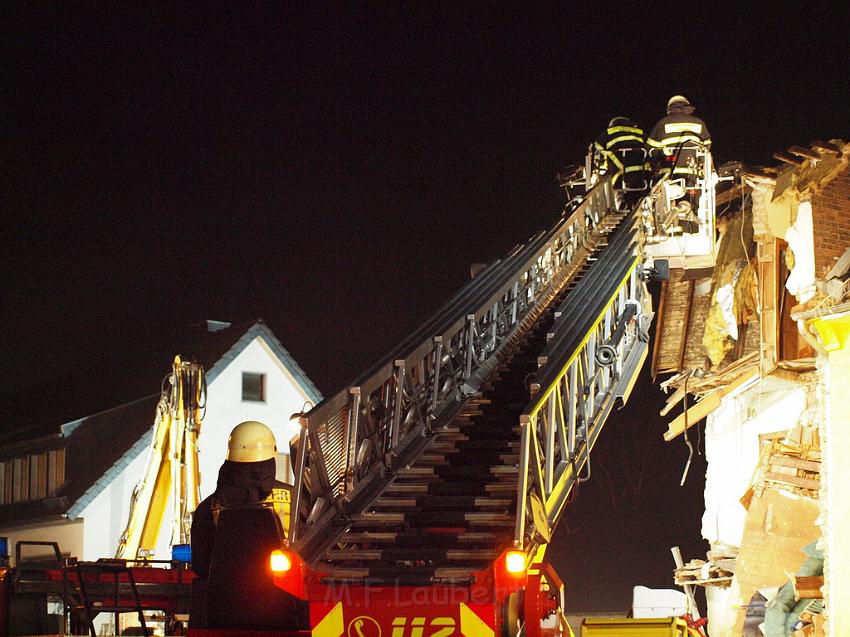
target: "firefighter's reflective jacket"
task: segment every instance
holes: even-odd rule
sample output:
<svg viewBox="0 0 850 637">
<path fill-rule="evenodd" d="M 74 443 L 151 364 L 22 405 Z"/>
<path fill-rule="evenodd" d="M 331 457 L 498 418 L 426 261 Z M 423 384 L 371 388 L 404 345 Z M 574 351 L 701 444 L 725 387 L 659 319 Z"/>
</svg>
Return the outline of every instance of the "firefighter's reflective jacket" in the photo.
<svg viewBox="0 0 850 637">
<path fill-rule="evenodd" d="M 594 143 L 595 167 L 600 174 L 611 174 L 613 187 L 617 188 L 642 189 L 646 184 L 646 172 L 648 168 L 643 130 L 627 117 L 615 117 L 609 123 L 607 128 Z"/>
<path fill-rule="evenodd" d="M 192 567 L 199 576 L 206 577 L 209 571 L 219 513 L 222 509 L 249 506 L 266 506 L 272 508 L 280 519 L 284 530 L 288 530 L 291 493 L 291 487 L 275 479 L 275 460 L 271 459 L 253 463 L 242 463 L 225 461 L 220 470 L 215 492 L 201 502 L 193 515 L 191 534 L 192 556 Z"/>
<path fill-rule="evenodd" d="M 685 177 L 690 184 L 699 173 L 699 168 L 696 164 L 696 151 L 701 148 L 711 149 L 711 138 L 705 122 L 691 113 L 693 107 L 676 105 L 670 108 L 670 113 L 659 121 L 650 133 L 647 143 L 651 163 L 657 176 L 662 177 L 672 172 L 673 177 Z"/>
</svg>

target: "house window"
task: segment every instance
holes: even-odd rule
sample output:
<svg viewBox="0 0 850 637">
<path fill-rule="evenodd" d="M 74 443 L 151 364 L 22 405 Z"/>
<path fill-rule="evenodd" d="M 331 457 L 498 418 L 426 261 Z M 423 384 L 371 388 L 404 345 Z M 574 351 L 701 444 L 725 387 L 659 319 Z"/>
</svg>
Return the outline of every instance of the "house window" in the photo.
<svg viewBox="0 0 850 637">
<path fill-rule="evenodd" d="M 0 460 L 0 505 L 43 499 L 56 496 L 64 485 L 65 475 L 65 449 L 57 449 L 49 451 Z"/>
<path fill-rule="evenodd" d="M 253 401 L 262 402 L 266 400 L 265 383 L 265 374 L 246 372 L 242 372 L 242 401 Z"/>
</svg>

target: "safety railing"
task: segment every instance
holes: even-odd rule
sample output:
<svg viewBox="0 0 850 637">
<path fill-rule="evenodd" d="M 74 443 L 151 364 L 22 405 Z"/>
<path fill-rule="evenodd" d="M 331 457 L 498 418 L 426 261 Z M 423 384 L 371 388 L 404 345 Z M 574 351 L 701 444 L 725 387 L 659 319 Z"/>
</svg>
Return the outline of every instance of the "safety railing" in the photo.
<svg viewBox="0 0 850 637">
<path fill-rule="evenodd" d="M 557 309 L 555 322 L 547 335 L 549 340 L 539 358 L 539 367 L 531 401 L 520 416 L 521 438 L 515 543 L 520 549 L 538 541 L 547 541 L 583 468 L 589 465 L 590 451 L 617 399 L 626 401 L 648 350 L 648 329 L 652 318 L 651 301 L 643 280 L 640 256 L 637 251 L 635 221 L 631 215 L 609 240 L 609 245 L 582 280 Z"/>
<path fill-rule="evenodd" d="M 565 213 L 548 232 L 541 232 L 469 281 L 461 291 L 387 356 L 348 387 L 320 403 L 302 418 L 302 433 L 299 437 L 290 540 L 298 548 L 321 531 L 328 520 L 356 513 L 362 494 L 397 470 L 403 451 L 449 421 L 457 413 L 466 397 L 475 392 L 494 367 L 507 342 L 534 314 L 545 295 L 553 296 L 552 287 L 584 256 L 583 246 L 607 213 L 617 207 L 610 181 L 605 179 L 586 195 L 580 205 Z"/>
<path fill-rule="evenodd" d="M 682 267 L 685 259 L 701 258 L 701 265 L 711 265 L 715 249 L 715 188 L 718 179 L 713 167 L 712 156 L 708 148 L 698 147 L 690 150 L 693 156 L 686 176 L 671 174 L 655 184 L 641 204 L 641 220 L 646 239 L 644 251 L 648 257 L 674 259 L 679 258 L 684 261 L 677 266 Z"/>
</svg>

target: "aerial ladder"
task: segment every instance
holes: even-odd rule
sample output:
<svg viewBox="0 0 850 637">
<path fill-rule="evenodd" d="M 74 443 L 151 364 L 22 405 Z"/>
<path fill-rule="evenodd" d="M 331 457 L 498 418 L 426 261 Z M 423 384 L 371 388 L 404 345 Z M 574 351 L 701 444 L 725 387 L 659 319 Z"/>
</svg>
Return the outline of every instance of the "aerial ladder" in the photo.
<svg viewBox="0 0 850 637">
<path fill-rule="evenodd" d="M 265 511 L 222 511 L 217 536 L 226 537 L 229 560 L 249 562 L 253 542 L 264 562 L 245 571 L 250 581 L 225 581 L 242 601 L 225 607 L 226 626 L 208 622 L 210 595 L 193 593 L 189 634 L 201 637 L 241 635 L 339 637 L 499 637 L 568 635 L 561 579 L 545 556 L 547 546 L 577 484 L 590 477 L 592 450 L 612 410 L 627 401 L 648 352 L 648 334 L 653 312 L 645 281 L 681 264 L 711 262 L 714 255 L 714 177 L 709 153 L 700 153 L 703 171 L 695 193 L 666 178 L 655 184 L 635 207 L 627 210 L 606 177 L 592 182 L 580 168 L 562 180 L 570 202 L 554 223 L 485 268 L 405 340 L 343 390 L 296 417 L 302 431 L 293 445 L 296 475 L 287 536 Z M 144 588 L 137 593 L 122 579 L 120 605 L 167 609 L 171 617 L 185 613 L 180 591 L 193 579 L 190 571 L 156 569 L 136 560 L 152 554 L 171 499 L 172 546 L 188 543 L 190 515 L 198 502 L 197 442 L 205 399 L 204 369 L 177 357 L 165 380 L 144 475 L 135 490 L 128 522 L 116 555 Z M 46 581 L 14 577 L 14 588 L 64 594 L 83 576 L 66 568 L 49 571 Z M 288 600 L 280 606 L 255 584 L 262 580 Z M 215 550 L 207 587 L 214 590 Z M 272 533 L 261 543 L 254 542 L 262 528 Z M 686 195 L 696 206 L 680 205 Z"/>
<path fill-rule="evenodd" d="M 483 270 L 420 327 L 357 380 L 297 418 L 302 430 L 294 446 L 296 474 L 288 537 L 271 553 L 263 574 L 296 602 L 293 610 L 275 626 L 251 624 L 252 608 L 230 608 L 229 627 L 195 623 L 189 630 L 199 637 L 263 629 L 263 634 L 309 632 L 316 637 L 449 637 L 458 633 L 469 637 L 568 635 L 561 581 L 544 554 L 576 484 L 589 478 L 591 452 L 612 410 L 627 401 L 646 356 L 653 311 L 645 280 L 663 270 L 664 257 L 713 251 L 713 227 L 706 223 L 676 224 L 675 197 L 682 194 L 663 179 L 631 210 L 622 208 L 608 178 L 603 178 L 570 203 L 555 223 Z M 703 232 L 712 241 L 676 243 Z M 699 188 L 714 188 L 709 169 Z M 646 245 L 661 246 L 646 261 Z"/>
</svg>

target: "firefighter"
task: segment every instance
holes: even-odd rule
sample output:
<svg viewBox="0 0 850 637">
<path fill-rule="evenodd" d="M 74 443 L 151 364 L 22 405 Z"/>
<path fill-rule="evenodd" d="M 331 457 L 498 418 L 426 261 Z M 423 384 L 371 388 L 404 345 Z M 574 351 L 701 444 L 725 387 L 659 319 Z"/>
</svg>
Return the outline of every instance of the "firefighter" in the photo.
<svg viewBox="0 0 850 637">
<path fill-rule="evenodd" d="M 219 513 L 224 508 L 256 505 L 273 507 L 280 518 L 283 528 L 288 528 L 289 486 L 275 479 L 276 469 L 275 459 L 277 451 L 274 433 L 264 424 L 257 421 L 245 421 L 235 426 L 229 437 L 226 459 L 220 469 L 216 489 L 211 495 L 202 501 L 194 513 L 191 530 L 192 562 L 193 569 L 201 577 L 206 577 L 209 571 Z"/>
<path fill-rule="evenodd" d="M 596 167 L 599 174 L 612 174 L 612 187 L 625 191 L 628 200 L 632 200 L 647 188 L 647 167 L 644 131 L 628 117 L 619 116 L 611 119 L 606 129 L 594 143 L 594 155 L 596 159 Z"/>
<path fill-rule="evenodd" d="M 667 102 L 667 115 L 658 122 L 652 130 L 647 140 L 650 159 L 656 178 L 660 179 L 672 173 L 673 178 L 681 177 L 685 179 L 685 186 L 689 189 L 694 188 L 700 169 L 696 162 L 697 150 L 702 149 L 711 150 L 711 137 L 704 121 L 693 115 L 694 108 L 685 96 L 675 95 Z"/>
</svg>

